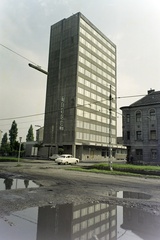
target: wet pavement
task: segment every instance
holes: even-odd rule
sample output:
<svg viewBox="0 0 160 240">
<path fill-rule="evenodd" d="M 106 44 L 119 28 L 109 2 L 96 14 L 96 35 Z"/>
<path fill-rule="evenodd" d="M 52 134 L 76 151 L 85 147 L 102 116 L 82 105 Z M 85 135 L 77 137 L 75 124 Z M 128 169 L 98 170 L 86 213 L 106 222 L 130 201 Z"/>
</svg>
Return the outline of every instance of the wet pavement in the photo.
<svg viewBox="0 0 160 240">
<path fill-rule="evenodd" d="M 51 206 L 28 208 L 22 211 L 15 212 L 10 215 L 0 219 L 0 239 L 7 240 L 30 240 L 28 239 L 37 240 L 81 240 L 115 240 L 119 239 L 124 240 L 158 240 L 160 235 L 160 216 L 155 216 L 145 212 L 134 209 L 102 203 L 89 203 L 76 205 L 72 204 L 66 204 Z"/>
<path fill-rule="evenodd" d="M 75 205 L 74 203 L 51 205 L 40 207 L 35 207 L 27 208 L 21 211 L 14 212 L 7 216 L 0 218 L 0 239 L 11 240 L 30 240 L 28 239 L 37 240 L 79 240 L 115 240 L 119 239 L 124 240 L 142 240 L 140 239 L 154 240 L 159 239 L 160 233 L 159 225 L 160 223 L 160 216 L 155 216 L 140 210 L 105 203 L 94 202 L 90 203 L 86 203 Z M 24 179 L 4 178 L 0 178 L 0 190 L 20 189 L 39 186 L 32 181 Z M 145 199 L 150 199 L 151 196 L 143 193 L 126 191 L 119 191 L 117 192 L 113 191 L 108 193 L 108 195 L 120 198 Z"/>
<path fill-rule="evenodd" d="M 1 167 L 2 178 L 0 183 L 1 189 L 0 206 L 0 240 L 69 240 L 85 240 L 89 239 L 94 240 L 158 240 L 160 235 L 160 183 L 159 179 L 135 178 L 130 177 L 112 176 L 82 172 L 66 171 L 66 167 L 60 167 L 51 163 L 45 164 L 36 164 L 24 163 L 19 166 L 12 164 L 11 166 L 3 163 Z M 33 186 L 31 185 L 36 183 L 39 185 Z M 33 181 L 25 179 L 32 179 Z M 5 180 L 4 176 L 7 176 Z"/>
<path fill-rule="evenodd" d="M 32 181 L 27 179 L 21 179 L 5 178 L 0 178 L 0 191 L 5 190 L 16 189 L 31 188 L 38 187 L 38 185 Z"/>
<path fill-rule="evenodd" d="M 117 192 L 117 196 L 118 198 L 122 198 L 126 199 L 124 198 L 133 199 L 150 199 L 151 197 L 151 195 L 143 193 L 138 192 L 126 191 L 119 191 Z"/>
</svg>

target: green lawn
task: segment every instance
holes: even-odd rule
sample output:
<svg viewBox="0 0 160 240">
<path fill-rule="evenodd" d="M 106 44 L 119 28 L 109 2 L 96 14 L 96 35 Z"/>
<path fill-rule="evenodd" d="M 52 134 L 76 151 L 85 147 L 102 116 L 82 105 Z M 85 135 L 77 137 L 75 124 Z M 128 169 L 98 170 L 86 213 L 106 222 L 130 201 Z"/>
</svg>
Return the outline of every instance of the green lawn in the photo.
<svg viewBox="0 0 160 240">
<path fill-rule="evenodd" d="M 19 158 L 13 157 L 8 156 L 6 157 L 0 157 L 0 162 L 16 162 L 18 159 Z"/>
<path fill-rule="evenodd" d="M 73 168 L 69 168 L 69 170 L 72 170 L 90 172 L 99 173 L 116 175 L 133 176 L 143 176 L 147 177 L 160 178 L 160 166 L 141 166 L 129 164 L 114 164 L 113 162 L 112 166 L 113 170 L 111 172 L 109 164 L 99 163 L 101 164 L 95 164 L 91 166 L 87 167 L 82 167 L 78 166 Z"/>
</svg>

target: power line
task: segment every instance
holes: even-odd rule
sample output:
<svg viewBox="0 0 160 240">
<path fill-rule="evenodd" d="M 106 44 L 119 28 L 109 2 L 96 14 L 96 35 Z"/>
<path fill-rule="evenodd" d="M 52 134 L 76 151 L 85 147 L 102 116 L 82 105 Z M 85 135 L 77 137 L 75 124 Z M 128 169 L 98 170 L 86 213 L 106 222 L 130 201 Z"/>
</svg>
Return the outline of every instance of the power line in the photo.
<svg viewBox="0 0 160 240">
<path fill-rule="evenodd" d="M 35 67 L 42 68 L 40 66 L 31 60 L 18 53 L 10 48 L 0 43 L 1 46 L 12 52 L 26 60 L 36 65 L 37 66 L 33 66 L 32 64 L 29 64 L 29 67 L 31 65 L 31 67 L 38 69 Z M 136 95 L 128 96 L 116 97 L 117 99 L 126 98 L 138 97 L 145 96 L 144 94 L 142 95 Z M 48 72 L 44 71 L 46 75 L 46 73 Z M 40 70 L 43 71 L 43 69 Z M 40 71 L 39 68 L 38 70 Z M 111 86 L 113 87 L 112 84 Z"/>
<path fill-rule="evenodd" d="M 27 118 L 37 116 L 43 115 L 51 113 L 55 113 L 61 110 L 56 110 L 54 111 L 44 113 L 40 113 L 29 115 L 15 117 L 5 118 L 0 119 L 0 121 L 3 121 L 16 119 Z M 99 103 L 103 102 L 102 101 L 106 101 L 110 99 L 108 98 L 109 99 L 104 99 L 101 101 L 96 101 L 90 102 L 85 104 L 79 105 L 78 105 L 75 107 L 70 107 L 63 109 L 65 110 L 72 109 L 70 108 L 74 108 L 78 107 L 76 108 L 84 107 L 88 105 Z M 118 98 L 128 98 L 133 97 L 146 96 L 144 95 L 131 95 L 133 96 L 129 96 L 117 97 Z M 117 112 L 115 112 L 121 115 L 123 115 Z M 114 100 L 113 98 L 112 100 Z"/>
<path fill-rule="evenodd" d="M 36 63 L 29 59 L 20 54 L 8 47 L 0 43 L 1 46 L 12 52 L 26 60 L 33 63 L 33 64 L 38 65 Z"/>
<path fill-rule="evenodd" d="M 143 94 L 144 95 L 137 95 L 127 96 L 117 97 L 117 99 L 123 98 L 127 98 L 138 97 L 147 96 Z"/>
<path fill-rule="evenodd" d="M 27 118 L 35 116 L 43 115 L 46 113 L 38 113 L 40 114 L 27 115 L 25 116 L 13 117 L 0 119 L 0 121 L 8 120 L 17 119 L 23 118 Z"/>
<path fill-rule="evenodd" d="M 22 124 L 26 123 L 30 124 L 31 121 L 29 120 L 29 121 L 22 122 L 18 122 L 18 124 Z M 44 119 L 42 117 L 41 119 L 33 120 L 32 121 L 33 122 L 43 121 Z M 0 124 L 0 127 L 5 126 L 7 126 L 11 124 L 9 123 L 5 124 Z"/>
</svg>

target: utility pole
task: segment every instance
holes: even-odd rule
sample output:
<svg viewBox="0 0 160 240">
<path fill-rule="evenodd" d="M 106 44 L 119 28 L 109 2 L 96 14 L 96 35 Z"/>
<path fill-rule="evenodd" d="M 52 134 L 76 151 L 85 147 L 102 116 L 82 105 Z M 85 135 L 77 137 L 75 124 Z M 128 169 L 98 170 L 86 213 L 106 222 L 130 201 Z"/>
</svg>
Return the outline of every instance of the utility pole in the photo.
<svg viewBox="0 0 160 240">
<path fill-rule="evenodd" d="M 21 143 L 22 137 L 19 137 L 19 141 L 20 141 L 19 145 L 18 158 L 18 162 L 19 164 L 20 155 L 21 147 Z"/>
<path fill-rule="evenodd" d="M 51 143 L 50 152 L 50 156 L 52 156 L 52 152 L 53 142 L 53 136 L 54 126 L 52 124 L 51 131 Z M 57 152 L 56 151 L 56 153 L 57 153 Z"/>
<path fill-rule="evenodd" d="M 111 125 L 112 121 L 111 123 L 112 119 L 112 97 L 111 90 L 111 86 L 110 84 L 110 88 L 109 103 L 109 164 L 111 172 L 113 170 L 112 165 L 112 144 L 111 146 L 112 142 L 112 138 Z"/>
</svg>

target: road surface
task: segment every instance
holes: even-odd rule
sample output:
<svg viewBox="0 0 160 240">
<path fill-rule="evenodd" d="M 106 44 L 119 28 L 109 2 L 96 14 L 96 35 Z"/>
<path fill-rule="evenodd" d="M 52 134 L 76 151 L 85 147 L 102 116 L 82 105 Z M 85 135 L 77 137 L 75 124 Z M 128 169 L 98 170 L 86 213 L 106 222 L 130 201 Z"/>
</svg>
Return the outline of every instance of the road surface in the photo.
<svg viewBox="0 0 160 240">
<path fill-rule="evenodd" d="M 19 164 L 15 163 L 0 163 L 0 174 L 1 178 L 11 177 L 12 178 L 19 178 L 32 180 L 41 186 L 37 188 L 15 189 L 1 191 L 0 206 L 0 217 L 15 211 L 24 209 L 28 207 L 43 206 L 50 204 L 54 205 L 64 203 L 69 203 L 71 202 L 77 204 L 96 201 L 119 205 L 138 209 L 142 209 L 155 215 L 160 215 L 160 180 L 147 178 L 108 175 L 104 174 L 83 172 L 71 171 L 67 170 L 68 166 L 57 165 L 53 162 L 47 161 L 26 161 Z M 117 197 L 119 192 L 125 192 L 133 194 L 134 193 L 135 198 L 121 198 Z M 149 199 L 141 198 L 142 194 L 150 195 Z M 139 193 L 140 199 L 137 198 Z M 70 167 L 74 169 L 74 166 Z"/>
</svg>

